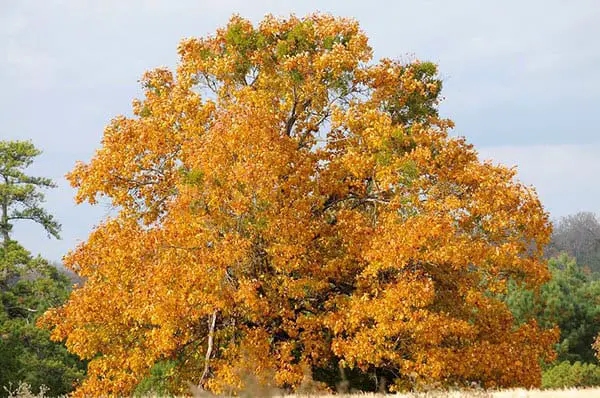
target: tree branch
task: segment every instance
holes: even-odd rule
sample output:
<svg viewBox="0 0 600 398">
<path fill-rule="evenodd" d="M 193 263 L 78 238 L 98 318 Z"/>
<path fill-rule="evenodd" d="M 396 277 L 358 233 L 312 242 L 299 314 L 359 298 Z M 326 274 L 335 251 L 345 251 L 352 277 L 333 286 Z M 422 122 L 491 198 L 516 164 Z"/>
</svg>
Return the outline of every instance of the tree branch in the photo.
<svg viewBox="0 0 600 398">
<path fill-rule="evenodd" d="M 205 367 L 199 382 L 198 383 L 198 388 L 202 389 L 202 385 L 204 381 L 208 375 L 210 364 L 209 365 L 210 358 L 212 354 L 214 335 L 215 325 L 216 325 L 217 311 L 215 310 L 209 319 L 209 328 L 208 343 L 207 350 L 205 358 Z"/>
</svg>

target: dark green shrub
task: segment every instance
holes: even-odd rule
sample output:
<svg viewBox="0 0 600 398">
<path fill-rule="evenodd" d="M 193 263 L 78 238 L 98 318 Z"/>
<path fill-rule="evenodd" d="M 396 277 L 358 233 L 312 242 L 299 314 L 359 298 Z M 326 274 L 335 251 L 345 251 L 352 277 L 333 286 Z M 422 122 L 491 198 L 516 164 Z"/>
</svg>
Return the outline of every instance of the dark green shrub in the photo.
<svg viewBox="0 0 600 398">
<path fill-rule="evenodd" d="M 542 375 L 542 388 L 548 389 L 563 388 L 586 387 L 596 386 L 600 385 L 600 366 L 595 364 L 576 362 L 572 364 L 567 361 L 564 361 L 544 371 Z"/>
</svg>

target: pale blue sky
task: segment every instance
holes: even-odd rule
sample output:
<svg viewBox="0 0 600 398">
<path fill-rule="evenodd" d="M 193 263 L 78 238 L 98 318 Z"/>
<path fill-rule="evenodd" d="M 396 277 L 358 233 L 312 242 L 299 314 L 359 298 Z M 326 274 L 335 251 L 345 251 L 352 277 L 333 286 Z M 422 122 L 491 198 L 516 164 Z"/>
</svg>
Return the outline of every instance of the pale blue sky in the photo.
<svg viewBox="0 0 600 398">
<path fill-rule="evenodd" d="M 0 139 L 32 139 L 44 152 L 30 172 L 54 178 L 61 187 L 48 193 L 47 207 L 63 224 L 63 241 L 48 240 L 41 229 L 25 223 L 16 227 L 15 237 L 33 252 L 57 260 L 89 232 L 110 211 L 102 206 L 74 206 L 72 191 L 63 177 L 76 160 L 88 160 L 100 143 L 103 128 L 114 115 L 130 112 L 131 99 L 139 95 L 138 80 L 146 69 L 177 63 L 176 46 L 182 37 L 207 35 L 226 23 L 233 12 L 258 22 L 266 12 L 285 16 L 292 12 L 301 15 L 318 10 L 356 18 L 370 39 L 376 57 L 431 60 L 438 63 L 445 82 L 442 114 L 456 121 L 455 134 L 466 136 L 478 149 L 482 157 L 518 167 L 520 179 L 536 187 L 547 210 L 555 217 L 583 210 L 600 212 L 600 186 L 596 179 L 600 172 L 600 128 L 597 119 L 600 109 L 600 1 L 374 1 L 225 1 L 170 1 L 0 0 L 0 87 L 0 116 L 2 120 Z"/>
</svg>

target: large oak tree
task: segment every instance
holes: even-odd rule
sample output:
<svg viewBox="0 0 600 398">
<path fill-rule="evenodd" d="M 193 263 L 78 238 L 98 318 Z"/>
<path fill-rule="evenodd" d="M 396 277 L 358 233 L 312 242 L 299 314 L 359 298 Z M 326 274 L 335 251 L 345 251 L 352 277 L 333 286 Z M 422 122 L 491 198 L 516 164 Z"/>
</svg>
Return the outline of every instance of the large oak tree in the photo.
<svg viewBox="0 0 600 398">
<path fill-rule="evenodd" d="M 550 277 L 541 252 L 549 240 L 550 224 L 534 191 L 515 180 L 514 170 L 479 161 L 475 150 L 464 139 L 448 136 L 453 122 L 439 118 L 436 110 L 441 88 L 435 65 L 417 61 L 406 64 L 387 59 L 374 63 L 367 38 L 355 21 L 318 14 L 280 19 L 268 16 L 256 26 L 237 16 L 211 37 L 186 39 L 179 46 L 180 61 L 176 73 L 158 68 L 143 77 L 145 99 L 134 101 L 134 117 L 117 116 L 105 130 L 102 147 L 88 164 L 79 163 L 69 176 L 80 202 L 108 198 L 120 211 L 94 230 L 87 241 L 66 257 L 67 264 L 88 281 L 72 293 L 68 304 L 47 313 L 43 322 L 72 352 L 90 360 L 87 379 L 77 391 L 82 394 L 130 393 L 155 364 L 169 360 L 172 391 L 184 391 L 187 381 L 216 392 L 242 390 L 246 375 L 293 390 L 300 385 L 308 372 L 333 384 L 327 372 L 338 367 L 386 377 L 392 390 L 434 383 L 449 384 L 479 382 L 486 386 L 539 386 L 541 359 L 550 358 L 557 331 L 540 329 L 533 320 L 515 328 L 509 308 L 498 298 L 512 278 L 536 287 Z"/>
</svg>

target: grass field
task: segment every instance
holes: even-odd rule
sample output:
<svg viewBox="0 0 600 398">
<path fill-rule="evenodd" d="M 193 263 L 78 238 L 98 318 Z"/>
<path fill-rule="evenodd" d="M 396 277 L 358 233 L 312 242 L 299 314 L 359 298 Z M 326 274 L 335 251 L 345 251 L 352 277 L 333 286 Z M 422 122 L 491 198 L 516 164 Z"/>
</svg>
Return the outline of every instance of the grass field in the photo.
<svg viewBox="0 0 600 398">
<path fill-rule="evenodd" d="M 465 392 L 434 392 L 392 395 L 374 394 L 355 394 L 333 395 L 291 395 L 285 397 L 287 398 L 360 398 L 358 397 L 369 398 L 398 397 L 407 398 L 440 398 L 444 397 L 453 398 L 546 398 L 591 398 L 600 397 L 600 388 L 590 388 L 588 389 L 543 390 L 527 390 L 519 389 L 490 392 L 481 390 Z"/>
</svg>

